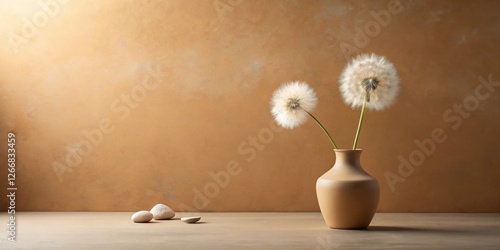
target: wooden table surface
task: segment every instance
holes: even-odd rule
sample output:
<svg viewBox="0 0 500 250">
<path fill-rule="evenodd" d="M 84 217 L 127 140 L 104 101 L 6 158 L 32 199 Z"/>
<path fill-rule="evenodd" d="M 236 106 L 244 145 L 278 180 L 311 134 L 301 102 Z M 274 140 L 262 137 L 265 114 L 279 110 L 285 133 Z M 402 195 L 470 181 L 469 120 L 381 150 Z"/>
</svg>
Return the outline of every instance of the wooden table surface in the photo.
<svg viewBox="0 0 500 250">
<path fill-rule="evenodd" d="M 0 249 L 185 249 L 360 249 L 500 249 L 500 214 L 433 214 L 411 213 L 380 213 L 376 214 L 369 228 L 365 230 L 343 230 L 329 229 L 324 222 L 320 213 L 222 213 L 177 214 L 176 219 L 139 224 L 130 220 L 131 212 L 18 212 L 16 216 L 17 230 L 17 243 L 12 243 L 7 240 L 7 231 L 3 229 L 0 238 Z M 177 218 L 188 215 L 202 215 L 201 223 L 187 224 Z M 7 212 L 2 212 L 0 216 L 0 221 L 5 225 L 9 220 Z"/>
</svg>

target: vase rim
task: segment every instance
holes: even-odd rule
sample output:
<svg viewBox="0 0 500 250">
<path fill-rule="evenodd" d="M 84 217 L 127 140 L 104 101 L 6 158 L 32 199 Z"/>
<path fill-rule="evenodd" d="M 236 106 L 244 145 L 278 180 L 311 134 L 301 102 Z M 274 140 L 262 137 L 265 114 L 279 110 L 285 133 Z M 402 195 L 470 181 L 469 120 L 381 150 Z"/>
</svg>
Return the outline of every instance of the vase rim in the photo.
<svg viewBox="0 0 500 250">
<path fill-rule="evenodd" d="M 335 152 L 340 152 L 355 151 L 363 151 L 363 150 L 362 148 L 359 148 L 355 149 L 334 149 Z"/>
</svg>

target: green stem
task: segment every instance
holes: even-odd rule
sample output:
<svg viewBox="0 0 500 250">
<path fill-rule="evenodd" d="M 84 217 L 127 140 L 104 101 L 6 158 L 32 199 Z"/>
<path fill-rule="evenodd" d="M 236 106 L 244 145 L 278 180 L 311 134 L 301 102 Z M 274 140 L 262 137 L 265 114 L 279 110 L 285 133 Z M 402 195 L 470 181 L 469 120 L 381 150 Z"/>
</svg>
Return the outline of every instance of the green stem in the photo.
<svg viewBox="0 0 500 250">
<path fill-rule="evenodd" d="M 335 149 L 337 149 L 337 147 L 331 136 L 326 129 L 319 121 L 318 119 L 309 112 L 307 110 L 300 108 L 304 111 L 310 116 L 313 118 L 316 123 L 320 126 L 323 131 L 327 136 L 334 148 Z"/>
<path fill-rule="evenodd" d="M 363 105 L 361 111 L 360 117 L 356 134 L 354 142 L 353 149 L 354 150 L 356 149 L 360 133 L 363 121 L 365 108 L 367 100 L 367 98 L 368 92 L 366 96 L 365 94 Z"/>
</svg>

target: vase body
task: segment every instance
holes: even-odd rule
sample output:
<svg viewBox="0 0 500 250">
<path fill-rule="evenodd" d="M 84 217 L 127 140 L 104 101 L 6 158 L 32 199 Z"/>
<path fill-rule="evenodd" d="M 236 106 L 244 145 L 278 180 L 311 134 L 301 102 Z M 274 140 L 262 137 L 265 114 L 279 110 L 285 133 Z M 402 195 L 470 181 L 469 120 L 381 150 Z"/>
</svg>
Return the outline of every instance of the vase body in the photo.
<svg viewBox="0 0 500 250">
<path fill-rule="evenodd" d="M 345 229 L 360 229 L 368 227 L 376 211 L 378 205 L 380 189 L 377 180 L 364 171 L 360 163 L 361 149 L 354 150 L 342 149 L 335 150 L 336 158 L 334 166 L 317 180 L 316 187 L 317 196 L 321 212 L 326 223 L 330 228 Z"/>
</svg>

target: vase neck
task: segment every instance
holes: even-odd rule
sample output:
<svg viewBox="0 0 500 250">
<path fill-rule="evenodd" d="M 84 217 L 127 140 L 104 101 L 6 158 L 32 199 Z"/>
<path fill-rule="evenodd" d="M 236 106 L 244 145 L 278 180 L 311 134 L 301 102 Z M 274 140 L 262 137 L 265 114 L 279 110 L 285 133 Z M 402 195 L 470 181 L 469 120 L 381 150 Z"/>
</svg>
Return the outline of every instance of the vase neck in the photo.
<svg viewBox="0 0 500 250">
<path fill-rule="evenodd" d="M 348 149 L 337 149 L 336 151 L 335 149 L 336 159 L 335 166 L 341 167 L 345 167 L 349 166 L 350 167 L 361 168 L 360 162 L 360 158 L 362 151 L 361 149 L 352 150 Z"/>
</svg>

